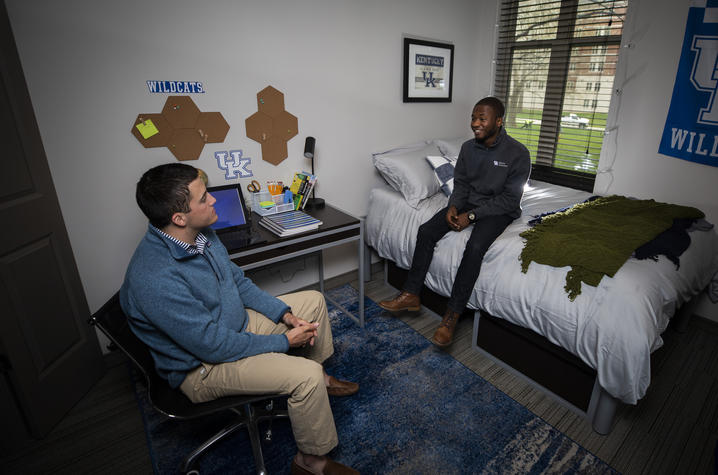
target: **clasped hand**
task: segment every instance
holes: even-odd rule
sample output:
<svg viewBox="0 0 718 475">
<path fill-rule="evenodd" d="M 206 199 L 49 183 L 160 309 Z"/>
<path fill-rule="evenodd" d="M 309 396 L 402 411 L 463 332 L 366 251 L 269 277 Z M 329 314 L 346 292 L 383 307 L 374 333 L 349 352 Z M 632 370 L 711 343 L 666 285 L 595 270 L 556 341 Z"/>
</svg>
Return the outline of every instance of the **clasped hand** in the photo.
<svg viewBox="0 0 718 475">
<path fill-rule="evenodd" d="M 455 206 L 450 206 L 447 212 L 446 217 L 446 221 L 450 228 L 455 231 L 460 231 L 467 227 L 470 223 L 468 216 L 468 212 L 463 213 L 459 214 Z"/>
<path fill-rule="evenodd" d="M 303 347 L 308 343 L 313 347 L 317 331 L 318 323 L 310 323 L 293 315 L 291 312 L 286 312 L 282 318 L 282 320 L 287 326 L 291 328 L 286 334 L 290 347 Z"/>
</svg>

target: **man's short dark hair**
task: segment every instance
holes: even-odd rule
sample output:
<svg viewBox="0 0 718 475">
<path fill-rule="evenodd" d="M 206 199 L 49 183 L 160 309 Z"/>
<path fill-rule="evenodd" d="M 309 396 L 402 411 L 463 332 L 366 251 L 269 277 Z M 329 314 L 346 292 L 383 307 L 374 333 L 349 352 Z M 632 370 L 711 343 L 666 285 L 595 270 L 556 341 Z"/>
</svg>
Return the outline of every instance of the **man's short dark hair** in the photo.
<svg viewBox="0 0 718 475">
<path fill-rule="evenodd" d="M 492 108 L 495 114 L 497 119 L 504 117 L 505 109 L 504 105 L 501 100 L 495 97 L 490 96 L 482 99 L 476 103 L 474 107 L 481 105 L 488 106 Z"/>
<path fill-rule="evenodd" d="M 160 229 L 171 223 L 171 217 L 178 212 L 190 212 L 190 194 L 188 185 L 198 177 L 198 171 L 195 167 L 180 163 L 171 163 L 154 167 L 143 174 L 136 187 L 136 200 L 141 210 L 147 217 L 152 225 Z"/>
</svg>

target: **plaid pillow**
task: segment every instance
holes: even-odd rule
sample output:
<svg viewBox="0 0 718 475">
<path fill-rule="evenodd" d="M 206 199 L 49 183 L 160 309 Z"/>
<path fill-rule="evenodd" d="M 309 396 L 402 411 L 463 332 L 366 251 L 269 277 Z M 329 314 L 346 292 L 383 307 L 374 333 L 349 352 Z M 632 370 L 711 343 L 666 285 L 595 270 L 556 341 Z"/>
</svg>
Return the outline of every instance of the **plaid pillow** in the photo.
<svg viewBox="0 0 718 475">
<path fill-rule="evenodd" d="M 429 163 L 439 183 L 441 189 L 447 197 L 452 194 L 454 186 L 454 169 L 456 162 L 456 157 L 432 156 L 427 156 L 426 159 Z"/>
</svg>

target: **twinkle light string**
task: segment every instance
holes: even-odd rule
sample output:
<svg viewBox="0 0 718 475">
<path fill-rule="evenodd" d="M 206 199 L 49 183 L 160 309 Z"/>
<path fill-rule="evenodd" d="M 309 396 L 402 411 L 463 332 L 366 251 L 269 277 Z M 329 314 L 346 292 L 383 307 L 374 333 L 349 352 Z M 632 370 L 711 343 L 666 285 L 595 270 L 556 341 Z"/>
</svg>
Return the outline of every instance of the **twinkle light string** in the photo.
<svg viewBox="0 0 718 475">
<path fill-rule="evenodd" d="M 613 152 L 606 166 L 597 169 L 597 176 L 605 174 L 609 175 L 609 181 L 603 189 L 602 193 L 607 195 L 614 181 L 614 166 L 617 159 L 619 131 L 619 119 L 621 110 L 623 90 L 628 81 L 627 77 L 630 63 L 628 53 L 626 50 L 619 58 L 617 62 L 617 72 L 620 65 L 622 79 L 618 81 L 618 75 L 614 76 L 613 93 L 615 93 L 613 112 L 613 118 L 610 128 L 608 118 L 604 133 L 604 137 L 611 135 L 613 136 Z M 621 46 L 622 49 L 629 50 L 635 48 L 634 39 L 633 41 L 636 26 L 635 21 L 635 13 L 631 15 L 626 14 L 627 20 L 623 30 L 622 38 L 626 39 Z M 638 11 L 640 7 L 640 0 L 629 0 L 632 13 Z"/>
</svg>

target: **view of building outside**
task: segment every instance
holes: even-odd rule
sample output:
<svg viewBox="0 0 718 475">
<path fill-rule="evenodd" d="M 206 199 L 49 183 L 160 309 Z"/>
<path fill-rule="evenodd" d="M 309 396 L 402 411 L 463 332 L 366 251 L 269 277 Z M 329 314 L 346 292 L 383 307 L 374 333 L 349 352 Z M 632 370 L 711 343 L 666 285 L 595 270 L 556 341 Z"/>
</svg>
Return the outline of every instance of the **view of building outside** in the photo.
<svg viewBox="0 0 718 475">
<path fill-rule="evenodd" d="M 504 3 L 513 5 L 510 9 L 504 5 L 500 35 L 499 55 L 509 56 L 510 66 L 508 80 L 506 128 L 510 134 L 530 148 L 533 162 L 553 167 L 595 174 L 602 144 L 611 97 L 627 4 L 627 0 L 563 0 L 520 0 Z"/>
</svg>

